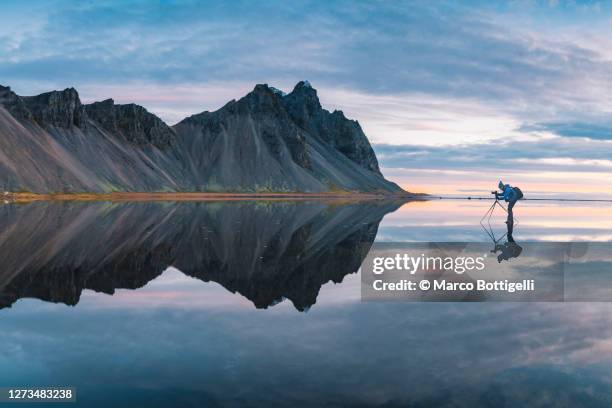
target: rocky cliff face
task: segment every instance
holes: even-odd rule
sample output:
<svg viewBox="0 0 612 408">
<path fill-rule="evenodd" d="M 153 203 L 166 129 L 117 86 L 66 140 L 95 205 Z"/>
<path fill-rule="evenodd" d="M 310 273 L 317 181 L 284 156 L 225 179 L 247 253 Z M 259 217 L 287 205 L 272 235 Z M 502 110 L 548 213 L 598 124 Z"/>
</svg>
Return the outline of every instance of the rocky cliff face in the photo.
<svg viewBox="0 0 612 408">
<path fill-rule="evenodd" d="M 336 149 L 357 164 L 382 176 L 375 154 L 366 136 L 357 121 L 347 119 L 341 110 L 331 113 L 321 107 L 316 91 L 308 82 L 302 81 L 297 84 L 292 92 L 283 98 L 283 102 L 288 112 L 296 123 L 313 135 Z"/>
<path fill-rule="evenodd" d="M 32 120 L 33 118 L 31 112 L 27 108 L 24 100 L 13 92 L 10 87 L 5 87 L 0 85 L 0 106 L 2 106 L 12 115 L 16 118 L 24 120 Z"/>
<path fill-rule="evenodd" d="M 175 135 L 174 131 L 168 126 L 158 117 L 150 113 L 143 107 L 134 104 L 118 105 L 111 99 L 100 102 L 96 102 L 85 106 L 85 110 L 89 118 L 98 123 L 103 129 L 112 134 L 121 136 L 126 141 L 139 145 L 145 145 L 150 144 L 160 148 L 164 148 L 170 146 Z"/>
<path fill-rule="evenodd" d="M 43 127 L 48 126 L 52 126 L 60 128 L 83 127 L 87 125 L 87 119 L 84 106 L 82 105 L 77 91 L 73 88 L 69 88 L 62 91 L 53 91 L 35 96 L 23 97 L 21 98 L 37 123 Z"/>
<path fill-rule="evenodd" d="M 13 191 L 23 190 L 35 192 L 184 191 L 261 192 L 313 192 L 350 191 L 388 193 L 403 193 L 399 187 L 383 178 L 373 150 L 358 123 L 348 119 L 339 110 L 331 113 L 322 108 L 315 90 L 306 82 L 300 82 L 288 96 L 266 85 L 258 85 L 245 97 L 230 102 L 216 112 L 204 112 L 190 117 L 171 127 L 142 107 L 133 104 L 118 105 L 111 99 L 84 105 L 73 88 L 22 98 L 5 87 L 0 87 L 0 188 Z"/>
</svg>

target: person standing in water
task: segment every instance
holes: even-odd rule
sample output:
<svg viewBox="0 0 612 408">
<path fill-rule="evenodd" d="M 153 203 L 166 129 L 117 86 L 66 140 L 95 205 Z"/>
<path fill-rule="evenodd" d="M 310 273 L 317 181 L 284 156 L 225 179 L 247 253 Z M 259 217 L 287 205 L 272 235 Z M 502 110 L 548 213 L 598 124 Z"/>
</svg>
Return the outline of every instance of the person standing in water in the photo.
<svg viewBox="0 0 612 408">
<path fill-rule="evenodd" d="M 523 194 L 519 187 L 513 187 L 509 184 L 504 184 L 500 179 L 498 187 L 501 192 L 493 192 L 497 200 L 502 200 L 508 202 L 508 217 L 506 222 L 508 229 L 508 241 L 514 242 L 512 235 L 514 222 L 513 213 L 513 208 L 517 201 L 523 198 Z"/>
</svg>

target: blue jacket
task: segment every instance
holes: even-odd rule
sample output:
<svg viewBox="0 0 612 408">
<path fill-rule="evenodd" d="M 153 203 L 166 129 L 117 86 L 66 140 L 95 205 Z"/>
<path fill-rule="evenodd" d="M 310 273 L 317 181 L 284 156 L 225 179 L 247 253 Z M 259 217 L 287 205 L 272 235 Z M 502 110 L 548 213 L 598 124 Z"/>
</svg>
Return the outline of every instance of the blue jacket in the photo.
<svg viewBox="0 0 612 408">
<path fill-rule="evenodd" d="M 503 197 L 503 199 L 507 202 L 509 202 L 516 199 L 517 194 L 513 187 L 509 184 L 505 184 L 502 191 L 504 191 L 498 196 Z"/>
</svg>

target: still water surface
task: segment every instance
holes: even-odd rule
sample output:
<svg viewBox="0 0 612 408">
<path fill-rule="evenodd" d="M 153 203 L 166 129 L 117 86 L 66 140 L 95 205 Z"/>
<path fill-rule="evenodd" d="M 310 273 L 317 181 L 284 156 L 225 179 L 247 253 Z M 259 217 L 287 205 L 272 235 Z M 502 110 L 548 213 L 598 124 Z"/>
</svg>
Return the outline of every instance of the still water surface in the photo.
<svg viewBox="0 0 612 408">
<path fill-rule="evenodd" d="M 411 203 L 379 202 L 345 205 L 333 203 L 95 203 L 7 205 L 0 207 L 0 386 L 69 385 L 77 388 L 78 405 L 87 406 L 413 406 L 519 406 L 535 402 L 541 406 L 609 406 L 612 399 L 612 303 L 361 303 L 358 268 L 365 250 L 374 242 L 410 241 L 485 242 L 488 238 L 478 223 L 490 202 L 432 201 Z M 514 211 L 519 221 L 514 233 L 516 241 L 612 241 L 612 210 L 608 206 L 521 202 Z M 494 221 L 502 230 L 503 220 L 498 217 Z"/>
</svg>

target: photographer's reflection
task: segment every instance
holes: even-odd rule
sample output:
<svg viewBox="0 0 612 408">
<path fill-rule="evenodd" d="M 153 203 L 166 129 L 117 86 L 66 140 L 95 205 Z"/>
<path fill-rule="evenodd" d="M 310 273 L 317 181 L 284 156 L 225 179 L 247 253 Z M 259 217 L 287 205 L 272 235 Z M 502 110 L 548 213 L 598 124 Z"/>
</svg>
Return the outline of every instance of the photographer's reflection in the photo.
<svg viewBox="0 0 612 408">
<path fill-rule="evenodd" d="M 514 220 L 510 211 L 506 222 L 507 226 L 506 242 L 504 244 L 500 244 L 496 243 L 494 249 L 490 252 L 497 254 L 498 250 L 501 253 L 497 255 L 498 264 L 505 260 L 508 261 L 512 258 L 518 258 L 522 252 L 523 248 L 515 242 L 513 236 L 513 232 Z"/>
</svg>

